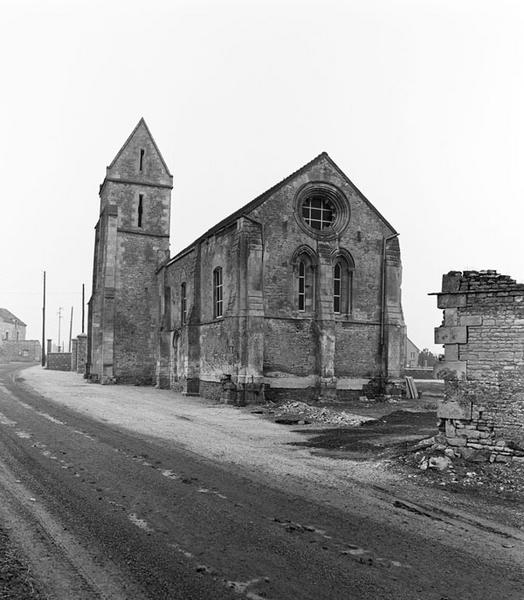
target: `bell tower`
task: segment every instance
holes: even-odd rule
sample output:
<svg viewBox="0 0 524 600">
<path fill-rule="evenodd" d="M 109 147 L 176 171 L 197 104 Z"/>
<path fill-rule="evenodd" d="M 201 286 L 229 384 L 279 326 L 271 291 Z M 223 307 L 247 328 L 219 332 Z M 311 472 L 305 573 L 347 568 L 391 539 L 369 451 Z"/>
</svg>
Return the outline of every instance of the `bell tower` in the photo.
<svg viewBox="0 0 524 600">
<path fill-rule="evenodd" d="M 173 178 L 145 122 L 142 118 L 107 169 L 106 176 L 100 187 L 100 215 L 96 226 L 92 294 L 89 304 L 88 337 L 88 372 L 91 379 L 103 383 L 128 383 L 149 384 L 153 382 L 155 370 L 155 343 L 159 320 L 157 294 L 156 269 L 169 255 L 170 206 Z"/>
</svg>

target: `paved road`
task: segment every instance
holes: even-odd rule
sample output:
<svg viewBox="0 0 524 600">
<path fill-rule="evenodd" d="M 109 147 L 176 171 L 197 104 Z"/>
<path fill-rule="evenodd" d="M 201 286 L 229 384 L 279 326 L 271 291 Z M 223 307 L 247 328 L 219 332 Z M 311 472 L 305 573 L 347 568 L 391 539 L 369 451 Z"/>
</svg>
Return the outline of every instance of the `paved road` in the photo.
<svg viewBox="0 0 524 600">
<path fill-rule="evenodd" d="M 499 534 L 415 512 L 406 504 L 385 500 L 381 512 L 373 508 L 376 498 L 366 506 L 365 491 L 355 483 L 355 496 L 364 500 L 356 510 L 355 498 L 348 497 L 347 508 L 330 506 L 321 493 L 317 500 L 288 489 L 285 480 L 269 485 L 253 474 L 207 460 L 176 445 L 89 418 L 33 393 L 16 380 L 16 366 L 2 365 L 0 375 L 0 518 L 10 523 L 12 534 L 25 548 L 38 576 L 58 600 L 105 598 L 114 600 L 147 598 L 176 600 L 238 598 L 283 600 L 356 599 L 421 600 L 524 599 L 523 537 Z"/>
</svg>

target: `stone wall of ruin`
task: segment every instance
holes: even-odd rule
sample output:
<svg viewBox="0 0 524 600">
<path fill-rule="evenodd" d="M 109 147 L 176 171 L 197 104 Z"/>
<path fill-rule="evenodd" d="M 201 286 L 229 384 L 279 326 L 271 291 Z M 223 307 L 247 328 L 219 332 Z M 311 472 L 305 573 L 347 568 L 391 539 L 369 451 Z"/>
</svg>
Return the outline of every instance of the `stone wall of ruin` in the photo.
<svg viewBox="0 0 524 600">
<path fill-rule="evenodd" d="M 438 307 L 444 310 L 443 325 L 435 329 L 435 343 L 444 344 L 445 358 L 436 367 L 436 376 L 446 380 L 445 398 L 438 408 L 442 438 L 467 458 L 474 454 L 492 461 L 524 461 L 524 284 L 518 284 L 511 277 L 492 271 L 449 272 L 443 276 L 442 291 L 438 293 Z"/>
</svg>

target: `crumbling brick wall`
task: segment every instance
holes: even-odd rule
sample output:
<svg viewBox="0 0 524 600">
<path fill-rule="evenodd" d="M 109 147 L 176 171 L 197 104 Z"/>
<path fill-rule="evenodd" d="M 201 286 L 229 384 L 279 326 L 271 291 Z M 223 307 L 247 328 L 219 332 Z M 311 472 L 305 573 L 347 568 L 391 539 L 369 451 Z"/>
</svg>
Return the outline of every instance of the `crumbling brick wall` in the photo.
<svg viewBox="0 0 524 600">
<path fill-rule="evenodd" d="M 437 377 L 446 379 L 445 399 L 438 407 L 441 435 L 448 444 L 457 448 L 466 459 L 474 453 L 494 461 L 524 460 L 524 284 L 517 284 L 511 277 L 492 271 L 449 272 L 443 276 L 442 290 L 438 295 L 438 307 L 445 311 L 442 326 L 435 329 L 435 342 L 445 345 L 445 358 L 435 368 Z"/>
</svg>

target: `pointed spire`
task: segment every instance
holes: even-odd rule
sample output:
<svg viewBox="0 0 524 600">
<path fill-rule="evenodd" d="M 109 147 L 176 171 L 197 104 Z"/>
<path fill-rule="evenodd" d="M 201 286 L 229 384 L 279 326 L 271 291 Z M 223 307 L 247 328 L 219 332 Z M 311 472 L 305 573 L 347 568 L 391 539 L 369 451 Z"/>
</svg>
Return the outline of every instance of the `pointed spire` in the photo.
<svg viewBox="0 0 524 600">
<path fill-rule="evenodd" d="M 142 116 L 133 130 L 117 153 L 113 160 L 107 168 L 108 171 L 114 167 L 119 159 L 135 137 L 142 127 L 144 129 L 162 164 L 168 176 L 172 179 L 172 175 L 167 165 L 145 120 Z"/>
</svg>

